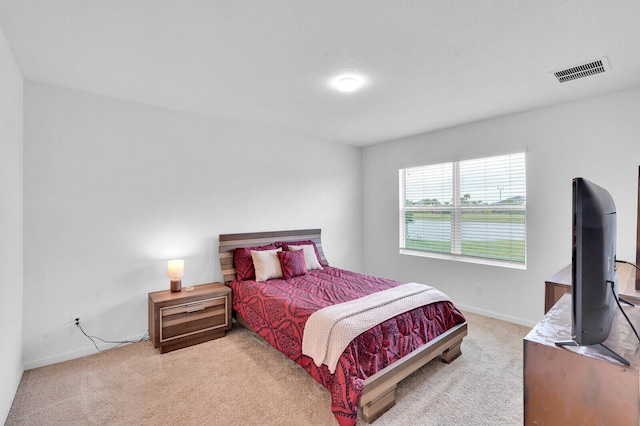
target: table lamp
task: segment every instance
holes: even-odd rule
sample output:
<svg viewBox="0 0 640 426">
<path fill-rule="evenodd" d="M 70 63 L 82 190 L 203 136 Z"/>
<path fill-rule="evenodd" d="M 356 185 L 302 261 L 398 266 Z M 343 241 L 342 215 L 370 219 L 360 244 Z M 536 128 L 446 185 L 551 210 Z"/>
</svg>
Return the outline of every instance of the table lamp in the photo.
<svg viewBox="0 0 640 426">
<path fill-rule="evenodd" d="M 181 278 L 184 274 L 184 260 L 169 260 L 167 266 L 167 275 L 171 278 L 171 282 L 170 287 L 172 292 L 180 292 L 182 288 L 181 283 Z"/>
</svg>

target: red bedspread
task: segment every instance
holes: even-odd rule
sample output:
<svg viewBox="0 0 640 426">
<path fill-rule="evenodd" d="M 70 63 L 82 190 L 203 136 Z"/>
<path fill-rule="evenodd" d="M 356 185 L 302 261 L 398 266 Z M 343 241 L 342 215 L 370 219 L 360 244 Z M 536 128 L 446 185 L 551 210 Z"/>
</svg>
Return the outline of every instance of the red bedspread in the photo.
<svg viewBox="0 0 640 426">
<path fill-rule="evenodd" d="M 310 375 L 330 392 L 332 399 L 332 410 L 340 425 L 356 425 L 359 398 L 362 393 L 364 380 L 452 327 L 465 321 L 464 317 L 451 302 L 439 302 L 410 311 L 388 320 L 362 334 L 353 340 L 341 356 L 334 374 L 329 373 L 327 365 L 316 366 L 312 359 L 301 352 L 304 327 L 310 315 L 323 307 L 352 300 L 366 295 L 402 284 L 401 282 L 360 274 L 327 266 L 322 270 L 313 270 L 306 275 L 286 280 L 276 279 L 258 283 L 254 281 L 234 281 L 229 284 L 233 291 L 233 309 L 239 313 L 254 330 L 274 347 L 304 368 Z"/>
</svg>

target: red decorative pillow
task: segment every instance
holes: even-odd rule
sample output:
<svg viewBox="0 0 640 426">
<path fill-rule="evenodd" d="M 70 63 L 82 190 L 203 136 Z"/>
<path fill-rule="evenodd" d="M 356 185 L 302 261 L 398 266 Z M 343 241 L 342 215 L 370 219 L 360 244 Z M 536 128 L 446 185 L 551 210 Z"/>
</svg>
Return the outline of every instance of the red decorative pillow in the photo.
<svg viewBox="0 0 640 426">
<path fill-rule="evenodd" d="M 280 263 L 284 279 L 292 278 L 297 276 L 304 275 L 308 272 L 305 264 L 304 253 L 301 249 L 297 251 L 282 251 L 277 253 Z"/>
<path fill-rule="evenodd" d="M 284 252 L 285 251 L 289 250 L 288 245 L 298 246 L 307 245 L 312 245 L 314 249 L 319 264 L 323 266 L 327 266 L 327 263 L 322 261 L 320 257 L 319 252 L 316 245 L 314 241 L 310 240 L 303 240 L 300 241 L 277 242 L 278 247 L 282 247 Z"/>
<path fill-rule="evenodd" d="M 272 243 L 264 246 L 260 246 L 234 249 L 234 263 L 236 270 L 236 279 L 239 281 L 255 279 L 255 270 L 251 254 L 251 250 L 255 250 L 257 251 L 277 249 L 279 247 Z"/>
</svg>

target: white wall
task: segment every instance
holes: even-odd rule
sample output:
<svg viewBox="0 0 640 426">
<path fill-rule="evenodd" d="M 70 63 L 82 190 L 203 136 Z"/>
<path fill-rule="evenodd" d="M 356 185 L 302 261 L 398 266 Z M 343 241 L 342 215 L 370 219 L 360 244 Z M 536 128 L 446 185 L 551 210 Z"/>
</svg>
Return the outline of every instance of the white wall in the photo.
<svg viewBox="0 0 640 426">
<path fill-rule="evenodd" d="M 10 408 L 23 371 L 22 354 L 23 246 L 23 80 L 12 53 L 0 29 L 0 255 L 0 269 L 2 273 L 0 284 L 0 335 L 2 339 L 0 346 L 0 424 L 4 424 Z"/>
<path fill-rule="evenodd" d="M 609 189 L 617 205 L 618 227 L 618 258 L 635 262 L 636 210 L 640 145 L 640 90 L 633 90 L 579 102 L 475 123 L 365 148 L 363 154 L 363 263 L 365 272 L 407 281 L 419 281 L 437 286 L 450 295 L 458 305 L 471 311 L 528 325 L 534 325 L 544 313 L 544 280 L 571 262 L 571 179 L 579 175 Z M 402 255 L 398 254 L 398 169 L 409 166 L 488 156 L 527 150 L 527 232 L 528 266 L 526 271 Z M 482 294 L 476 294 L 476 285 L 482 285 Z"/>
<path fill-rule="evenodd" d="M 202 117 L 28 82 L 25 86 L 24 187 L 24 221 L 25 291 L 24 359 L 26 369 L 95 352 L 91 344 L 70 322 L 78 314 L 87 332 L 113 341 L 143 336 L 147 328 L 147 292 L 169 288 L 165 262 L 172 258 L 185 258 L 185 285 L 221 280 L 217 243 L 218 234 L 322 227 L 325 253 L 334 266 L 360 270 L 362 153 L 360 149 Z"/>
<path fill-rule="evenodd" d="M 185 283 L 198 283 L 221 279 L 217 254 L 217 235 L 223 233 L 322 227 L 327 258 L 337 266 L 407 281 L 430 282 L 447 292 L 462 308 L 525 324 L 534 324 L 543 314 L 544 280 L 570 262 L 571 177 L 583 176 L 609 189 L 618 205 L 618 258 L 635 259 L 636 194 L 640 147 L 640 89 L 546 109 L 504 117 L 360 149 L 211 119 L 27 82 L 25 88 L 24 183 L 24 364 L 30 368 L 95 352 L 90 343 L 71 324 L 71 318 L 79 315 L 88 331 L 99 336 L 116 340 L 141 336 L 147 330 L 146 293 L 168 287 L 165 268 L 167 258 L 182 257 L 186 263 Z M 525 271 L 398 255 L 398 169 L 407 166 L 514 152 L 526 148 L 528 155 L 528 267 Z M 481 295 L 474 293 L 477 283 L 484 287 Z"/>
</svg>

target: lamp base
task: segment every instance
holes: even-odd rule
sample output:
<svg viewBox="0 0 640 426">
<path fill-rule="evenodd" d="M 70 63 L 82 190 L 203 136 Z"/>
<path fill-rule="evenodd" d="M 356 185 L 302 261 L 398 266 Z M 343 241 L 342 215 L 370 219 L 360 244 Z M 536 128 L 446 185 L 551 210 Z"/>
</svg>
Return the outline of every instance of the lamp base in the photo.
<svg viewBox="0 0 640 426">
<path fill-rule="evenodd" d="M 171 279 L 171 283 L 170 287 L 172 292 L 180 292 L 182 288 L 181 281 L 181 279 Z"/>
</svg>

